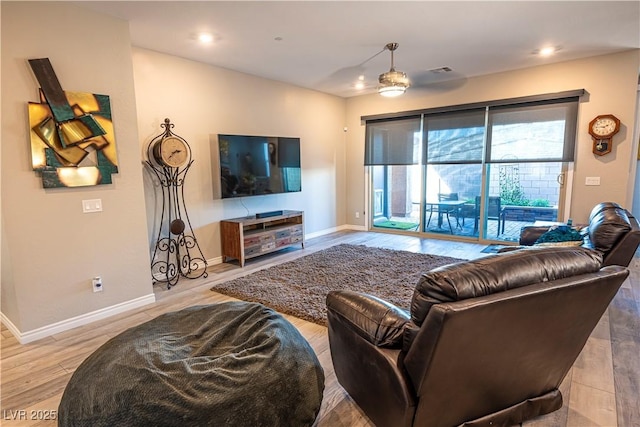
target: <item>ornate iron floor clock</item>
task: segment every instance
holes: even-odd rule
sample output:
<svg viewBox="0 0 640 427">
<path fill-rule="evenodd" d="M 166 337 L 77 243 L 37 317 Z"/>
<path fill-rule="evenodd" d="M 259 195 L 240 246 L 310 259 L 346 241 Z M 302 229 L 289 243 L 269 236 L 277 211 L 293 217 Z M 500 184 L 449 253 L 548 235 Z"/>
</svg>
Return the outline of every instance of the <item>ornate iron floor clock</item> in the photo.
<svg viewBox="0 0 640 427">
<path fill-rule="evenodd" d="M 188 215 L 184 199 L 184 184 L 187 173 L 193 162 L 190 146 L 185 140 L 171 131 L 174 126 L 167 117 L 160 126 L 164 128 L 164 132 L 154 138 L 147 146 L 147 158 L 146 162 L 158 179 L 162 192 L 162 207 L 158 227 L 158 232 L 151 262 L 151 272 L 155 283 L 167 283 L 168 289 L 177 284 L 180 277 L 194 279 L 202 276 L 207 277 L 206 269 L 207 263 L 195 237 Z"/>
</svg>

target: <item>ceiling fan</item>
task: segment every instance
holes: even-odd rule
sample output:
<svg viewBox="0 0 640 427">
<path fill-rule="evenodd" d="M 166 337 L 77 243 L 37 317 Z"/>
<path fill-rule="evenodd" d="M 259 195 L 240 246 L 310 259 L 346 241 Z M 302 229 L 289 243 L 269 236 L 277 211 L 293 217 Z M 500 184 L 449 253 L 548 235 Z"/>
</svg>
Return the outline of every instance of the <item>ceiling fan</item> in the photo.
<svg viewBox="0 0 640 427">
<path fill-rule="evenodd" d="M 409 79 L 406 73 L 396 70 L 394 64 L 394 51 L 398 48 L 399 44 L 395 42 L 385 44 L 384 48 L 358 65 L 357 68 L 361 69 L 368 62 L 382 53 L 386 50 L 391 51 L 391 66 L 389 71 L 379 75 L 378 80 L 378 85 L 377 89 L 379 94 L 386 97 L 395 97 L 403 94 L 410 85 Z M 355 86 L 357 89 L 361 89 L 365 87 L 364 82 L 364 76 L 360 74 L 359 79 Z"/>
<path fill-rule="evenodd" d="M 410 86 L 418 88 L 427 88 L 431 91 L 449 91 L 461 86 L 467 80 L 464 76 L 456 72 L 447 66 L 431 69 L 416 73 L 410 81 L 406 73 L 396 70 L 394 64 L 394 51 L 399 47 L 397 42 L 386 44 L 382 51 L 387 50 L 391 51 L 391 67 L 389 71 L 379 75 L 377 91 L 380 95 L 388 97 L 395 97 L 404 94 Z"/>
<path fill-rule="evenodd" d="M 398 47 L 398 42 L 388 43 L 380 50 L 356 65 L 343 68 L 336 71 L 326 78 L 323 83 L 328 87 L 338 81 L 347 86 L 352 90 L 375 90 L 382 96 L 390 97 L 402 95 L 410 87 L 421 89 L 427 88 L 431 91 L 449 91 L 464 83 L 464 76 L 455 72 L 449 67 L 444 67 L 416 72 L 410 80 L 406 73 L 395 70 L 394 54 Z M 391 53 L 391 67 L 388 71 L 378 75 L 378 79 L 369 83 L 365 77 L 368 63 L 387 50 Z"/>
</svg>

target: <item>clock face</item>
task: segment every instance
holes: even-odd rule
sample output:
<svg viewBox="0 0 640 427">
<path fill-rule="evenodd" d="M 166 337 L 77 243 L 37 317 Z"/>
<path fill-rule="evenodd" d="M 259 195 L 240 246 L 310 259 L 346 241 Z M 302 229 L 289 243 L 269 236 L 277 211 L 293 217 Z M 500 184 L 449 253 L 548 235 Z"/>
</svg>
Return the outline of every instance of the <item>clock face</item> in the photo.
<svg viewBox="0 0 640 427">
<path fill-rule="evenodd" d="M 188 152 L 188 148 L 184 141 L 175 137 L 170 136 L 159 141 L 156 147 L 159 152 L 156 151 L 156 160 L 165 165 L 171 167 L 179 167 L 183 165 L 187 162 L 189 153 Z"/>
<path fill-rule="evenodd" d="M 602 135 L 602 136 L 611 134 L 615 130 L 616 124 L 614 120 L 610 118 L 601 118 L 596 121 L 593 126 L 593 133 L 597 135 Z"/>
<path fill-rule="evenodd" d="M 618 132 L 619 128 L 619 121 L 614 116 L 610 115 L 596 117 L 590 124 L 590 131 L 591 135 L 595 138 L 607 139 L 611 138 L 614 134 Z"/>
</svg>

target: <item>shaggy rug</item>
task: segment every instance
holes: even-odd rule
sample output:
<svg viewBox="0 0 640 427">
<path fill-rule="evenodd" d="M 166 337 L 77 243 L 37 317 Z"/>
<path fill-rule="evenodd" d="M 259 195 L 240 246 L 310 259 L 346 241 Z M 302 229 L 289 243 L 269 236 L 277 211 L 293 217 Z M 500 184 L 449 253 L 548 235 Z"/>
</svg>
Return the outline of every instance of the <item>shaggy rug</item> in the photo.
<svg viewBox="0 0 640 427">
<path fill-rule="evenodd" d="M 211 290 L 246 301 L 261 303 L 279 312 L 289 314 L 322 325 L 326 325 L 326 295 L 331 290 L 350 290 L 368 293 L 408 310 L 415 285 L 422 274 L 436 267 L 460 261 L 460 259 L 357 245 L 341 244 L 297 259 L 226 282 L 215 285 Z"/>
</svg>

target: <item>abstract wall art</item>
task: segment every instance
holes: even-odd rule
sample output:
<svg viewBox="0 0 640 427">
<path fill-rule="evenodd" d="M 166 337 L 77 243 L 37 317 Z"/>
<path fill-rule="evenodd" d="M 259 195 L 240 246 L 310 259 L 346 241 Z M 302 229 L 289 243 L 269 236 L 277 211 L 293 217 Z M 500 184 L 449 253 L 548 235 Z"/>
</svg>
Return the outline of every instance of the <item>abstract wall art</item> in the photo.
<svg viewBox="0 0 640 427">
<path fill-rule="evenodd" d="M 40 86 L 40 102 L 28 102 L 28 111 L 33 170 L 41 176 L 43 188 L 73 187 L 99 185 L 112 183 L 111 175 L 118 172 L 117 154 L 109 96 L 80 92 L 63 91 L 51 64 L 48 58 L 28 60 Z"/>
</svg>

